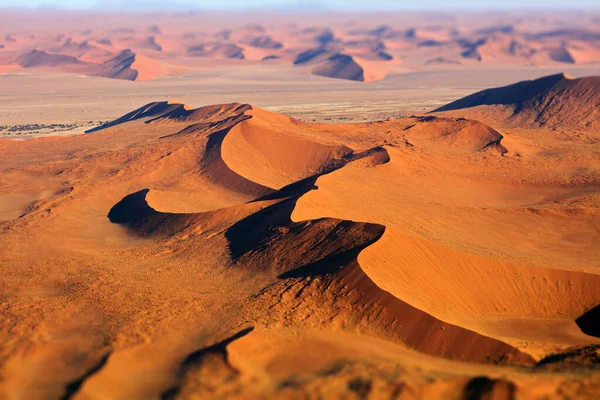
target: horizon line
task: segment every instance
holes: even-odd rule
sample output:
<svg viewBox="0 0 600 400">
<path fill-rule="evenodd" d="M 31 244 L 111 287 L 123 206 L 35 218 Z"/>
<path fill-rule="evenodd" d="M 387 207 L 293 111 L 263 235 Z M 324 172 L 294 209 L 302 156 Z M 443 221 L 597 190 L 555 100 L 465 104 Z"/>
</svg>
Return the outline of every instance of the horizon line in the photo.
<svg viewBox="0 0 600 400">
<path fill-rule="evenodd" d="M 142 11 L 127 7 L 87 7 L 83 8 L 45 5 L 41 6 L 0 6 L 0 11 L 38 11 L 42 12 L 55 11 L 86 12 L 108 13 L 113 12 L 121 12 L 137 14 L 156 13 L 165 13 L 172 14 L 196 12 L 250 12 L 257 13 L 266 12 L 319 14 L 336 13 L 356 13 L 407 12 L 411 13 L 432 12 L 441 14 L 452 13 L 457 11 L 471 13 L 499 12 L 556 11 L 566 11 L 579 12 L 600 11 L 600 4 L 592 6 L 580 7 L 566 6 L 562 7 L 532 6 L 499 8 L 466 6 L 442 7 L 403 8 L 393 7 L 368 9 L 364 8 L 339 8 L 319 7 L 315 9 L 299 7 L 270 7 L 208 8 L 200 6 L 182 6 L 174 5 L 175 10 L 167 10 L 163 7 L 151 8 Z"/>
</svg>

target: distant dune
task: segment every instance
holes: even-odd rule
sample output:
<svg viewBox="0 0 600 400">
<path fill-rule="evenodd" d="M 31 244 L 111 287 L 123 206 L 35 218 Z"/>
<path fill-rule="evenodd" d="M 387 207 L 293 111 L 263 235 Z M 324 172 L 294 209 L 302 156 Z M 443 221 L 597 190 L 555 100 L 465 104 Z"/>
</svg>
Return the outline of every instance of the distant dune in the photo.
<svg viewBox="0 0 600 400">
<path fill-rule="evenodd" d="M 22 56 L 18 59 L 18 64 L 24 68 L 43 67 L 60 67 L 84 64 L 76 58 L 68 55 L 56 54 L 51 54 L 41 50 L 34 50 Z"/>
<path fill-rule="evenodd" d="M 355 61 L 353 57 L 343 54 L 337 54 L 330 57 L 325 61 L 317 66 L 312 71 L 313 74 L 332 78 L 343 79 L 358 81 L 364 81 L 365 79 L 364 69 Z"/>
<path fill-rule="evenodd" d="M 273 50 L 282 48 L 283 44 L 273 39 L 269 36 L 264 35 L 262 36 L 251 36 L 243 40 L 242 42 L 249 45 L 253 47 L 264 49 L 269 49 Z"/>
<path fill-rule="evenodd" d="M 139 20 L 126 15 L 117 16 L 123 21 L 118 26 L 104 27 L 95 20 L 82 17 L 82 28 L 73 31 L 42 16 L 35 16 L 48 30 L 37 35 L 0 28 L 0 67 L 9 72 L 22 63 L 32 73 L 37 67 L 43 74 L 50 70 L 130 80 L 150 80 L 163 76 L 186 74 L 222 65 L 243 68 L 262 60 L 269 60 L 269 68 L 280 66 L 283 72 L 290 64 L 298 67 L 295 73 L 347 80 L 368 82 L 384 79 L 389 75 L 413 71 L 478 68 L 551 67 L 565 66 L 600 65 L 600 37 L 592 15 L 553 14 L 551 19 L 542 13 L 525 19 L 508 14 L 501 23 L 484 16 L 463 16 L 456 20 L 419 14 L 393 19 L 392 15 L 373 16 L 373 20 L 334 15 L 328 19 L 318 15 L 307 19 L 288 17 L 268 24 L 264 22 L 273 16 L 252 15 L 225 19 L 216 24 L 217 16 L 189 15 L 178 19 L 178 14 L 162 15 L 157 22 L 148 17 Z M 139 72 L 98 72 L 114 69 L 102 65 L 112 59 L 120 59 L 127 50 L 138 56 L 136 66 L 129 68 Z M 97 68 L 72 68 L 79 63 L 91 64 Z M 106 14 L 109 20 L 116 16 Z"/>
<path fill-rule="evenodd" d="M 93 76 L 97 76 L 111 78 L 131 80 L 135 80 L 138 76 L 139 72 L 131 68 L 136 59 L 136 54 L 128 50 L 124 50 L 115 57 L 110 59 L 99 66 L 90 74 Z"/>
</svg>

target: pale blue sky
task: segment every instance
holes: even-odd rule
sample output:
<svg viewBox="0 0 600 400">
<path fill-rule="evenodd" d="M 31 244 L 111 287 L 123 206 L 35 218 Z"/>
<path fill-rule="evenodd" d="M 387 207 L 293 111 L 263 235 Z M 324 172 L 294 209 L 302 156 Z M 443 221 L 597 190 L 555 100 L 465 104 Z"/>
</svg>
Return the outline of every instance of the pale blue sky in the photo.
<svg viewBox="0 0 600 400">
<path fill-rule="evenodd" d="M 407 1 L 391 0 L 216 0 L 73 0 L 0 0 L 0 7 L 13 7 L 18 6 L 36 8 L 40 7 L 51 8 L 55 7 L 62 8 L 84 9 L 89 8 L 133 8 L 138 4 L 143 4 L 152 9 L 190 9 L 194 8 L 207 9 L 245 9 L 264 8 L 268 9 L 295 8 L 316 9 L 321 8 L 335 10 L 404 10 L 435 9 L 439 10 L 464 8 L 473 9 L 512 9 L 535 8 L 580 8 L 584 9 L 595 8 L 600 8 L 600 0 L 507 0 L 455 0 L 451 1 L 445 0 L 411 0 Z"/>
</svg>

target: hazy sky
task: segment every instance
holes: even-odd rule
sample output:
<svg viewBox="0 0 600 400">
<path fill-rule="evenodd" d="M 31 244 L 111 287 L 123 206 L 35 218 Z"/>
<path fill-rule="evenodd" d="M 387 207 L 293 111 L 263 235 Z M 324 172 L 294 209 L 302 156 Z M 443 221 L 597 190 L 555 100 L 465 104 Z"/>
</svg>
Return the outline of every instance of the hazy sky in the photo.
<svg viewBox="0 0 600 400">
<path fill-rule="evenodd" d="M 395 9 L 399 10 L 430 9 L 450 9 L 465 8 L 474 9 L 549 8 L 600 8 L 600 0 L 487 0 L 422 0 L 418 1 L 412 0 L 407 1 L 391 0 L 319 0 L 315 1 L 295 0 L 0 0 L 0 7 L 11 7 L 20 6 L 24 7 L 65 8 L 83 9 L 88 8 L 117 8 L 134 9 L 143 4 L 148 9 L 191 9 L 195 8 L 210 9 L 248 9 L 259 8 L 274 9 L 289 8 L 317 9 L 321 8 L 335 10 L 384 10 Z"/>
</svg>

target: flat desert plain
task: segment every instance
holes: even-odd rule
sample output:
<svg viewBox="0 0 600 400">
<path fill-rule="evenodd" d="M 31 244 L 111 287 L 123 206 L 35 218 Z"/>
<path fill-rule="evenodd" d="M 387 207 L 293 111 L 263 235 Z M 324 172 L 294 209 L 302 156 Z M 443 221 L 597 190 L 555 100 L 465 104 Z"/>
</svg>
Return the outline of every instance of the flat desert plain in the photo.
<svg viewBox="0 0 600 400">
<path fill-rule="evenodd" d="M 600 395 L 600 49 L 599 15 L 593 13 L 373 15 L 368 20 L 354 15 L 217 15 L 200 13 L 144 14 L 72 13 L 68 24 L 58 22 L 55 12 L 11 12 L 0 30 L 0 261 L 0 399 L 597 399 Z"/>
</svg>

